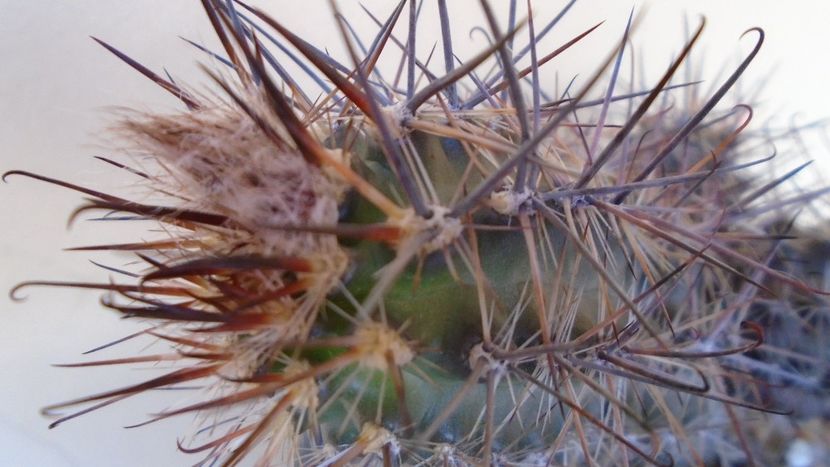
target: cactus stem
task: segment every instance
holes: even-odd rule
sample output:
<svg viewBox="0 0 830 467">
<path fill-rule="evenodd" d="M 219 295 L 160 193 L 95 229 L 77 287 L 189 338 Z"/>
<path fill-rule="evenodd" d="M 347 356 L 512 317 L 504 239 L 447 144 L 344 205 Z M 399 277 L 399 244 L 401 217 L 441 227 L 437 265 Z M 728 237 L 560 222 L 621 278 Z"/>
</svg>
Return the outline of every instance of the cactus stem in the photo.
<svg viewBox="0 0 830 467">
<path fill-rule="evenodd" d="M 753 447 L 735 411 L 738 407 L 775 414 L 786 413 L 764 399 L 775 390 L 756 355 L 769 354 L 815 365 L 819 361 L 775 349 L 777 308 L 789 305 L 813 325 L 802 304 L 827 292 L 789 272 L 795 266 L 780 251 L 792 225 L 741 221 L 778 207 L 812 200 L 830 187 L 767 202 L 766 198 L 809 166 L 809 162 L 760 182 L 742 172 L 775 156 L 756 159 L 751 106 L 715 109 L 758 54 L 765 38 L 762 30 L 735 70 L 698 104 L 688 60 L 705 27 L 704 18 L 654 86 L 637 86 L 630 39 L 640 18 L 632 7 L 621 38 L 585 82 L 569 81 L 564 92 L 540 82 L 540 68 L 591 34 L 601 22 L 571 37 L 552 52 L 537 55 L 536 45 L 574 4 L 572 0 L 540 30 L 535 29 L 531 0 L 526 0 L 528 33 L 518 38 L 518 0 L 510 0 L 508 26 L 503 32 L 489 0 L 479 0 L 486 24 L 471 29 L 489 43 L 471 58 L 455 56 L 448 1 L 437 0 L 444 68 L 438 75 L 426 69 L 438 42 L 423 63 L 416 58 L 421 0 L 397 0 L 380 20 L 361 5 L 373 22 L 370 45 L 341 13 L 337 0 L 328 2 L 347 54 L 345 66 L 261 11 L 238 0 L 200 0 L 222 47 L 217 53 L 188 40 L 221 69 L 205 71 L 216 94 L 191 94 L 166 72 L 158 74 L 96 38 L 101 45 L 185 104 L 175 113 L 130 112 L 115 128 L 152 167 L 99 158 L 170 201 L 142 203 L 25 171 L 6 172 L 75 190 L 89 197 L 68 219 L 93 210 L 94 221 L 155 220 L 171 238 L 144 242 L 100 243 L 70 250 L 128 252 L 136 261 L 127 268 L 92 262 L 130 284 L 28 280 L 10 290 L 13 301 L 30 285 L 103 290 L 101 305 L 123 317 L 150 321 L 149 327 L 89 352 L 143 336 L 166 349 L 123 358 L 96 358 L 59 367 L 85 367 L 166 362 L 174 368 L 145 380 L 46 407 L 48 416 L 70 408 L 52 426 L 145 391 L 191 389 L 198 399 L 167 407 L 132 428 L 184 414 L 195 415 L 202 427 L 179 450 L 203 453 L 204 461 L 235 465 L 251 454 L 276 465 L 598 465 L 606 463 L 670 465 L 673 461 L 707 463 L 720 448 L 701 448 L 701 422 L 728 436 L 738 455 L 751 463 Z M 279 60 L 293 60 L 324 92 L 311 101 Z M 667 91 L 680 88 L 686 107 L 677 112 Z M 601 98 L 586 100 L 610 69 Z M 670 85 L 682 64 L 689 82 Z M 795 376 L 792 381 L 820 383 L 820 375 Z M 513 40 L 530 42 L 515 54 Z M 387 68 L 388 51 L 401 49 Z M 521 94 L 528 82 L 533 104 Z"/>
</svg>

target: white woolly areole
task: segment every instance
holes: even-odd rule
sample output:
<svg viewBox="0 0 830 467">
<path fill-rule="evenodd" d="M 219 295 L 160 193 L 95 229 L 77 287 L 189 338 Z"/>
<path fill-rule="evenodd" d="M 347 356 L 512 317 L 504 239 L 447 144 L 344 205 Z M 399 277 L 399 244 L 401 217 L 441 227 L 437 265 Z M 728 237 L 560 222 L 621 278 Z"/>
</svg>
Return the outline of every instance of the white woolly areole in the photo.
<svg viewBox="0 0 830 467">
<path fill-rule="evenodd" d="M 482 344 L 476 344 L 470 351 L 468 361 L 469 368 L 475 368 L 481 362 L 485 362 L 488 370 L 498 375 L 505 374 L 507 370 L 503 361 L 497 359 L 489 352 L 484 349 Z"/>
<path fill-rule="evenodd" d="M 313 377 L 307 377 L 287 386 L 293 395 L 292 404 L 294 406 L 312 411 L 316 410 L 319 404 L 319 389 Z M 311 369 L 311 365 L 304 361 L 292 361 L 283 369 L 283 374 L 288 380 Z"/>
<path fill-rule="evenodd" d="M 449 209 L 443 206 L 434 205 L 429 207 L 433 215 L 429 218 L 424 218 L 415 214 L 413 210 L 408 210 L 405 216 L 396 223 L 411 235 L 426 231 L 434 231 L 435 235 L 423 246 L 423 250 L 428 253 L 444 248 L 453 242 L 463 232 L 463 227 L 459 219 L 449 216 Z"/>
<path fill-rule="evenodd" d="M 278 227 L 312 225 L 334 225 L 338 219 L 338 206 L 348 186 L 341 178 L 305 159 L 299 151 L 288 143 L 291 139 L 287 134 L 282 138 L 286 144 L 278 144 L 263 132 L 259 126 L 240 110 L 224 106 L 214 106 L 178 115 L 149 117 L 126 122 L 123 127 L 138 140 L 139 145 L 169 167 L 173 190 L 181 193 L 195 204 L 194 208 L 221 214 L 252 231 L 256 253 L 267 255 L 304 255 L 328 252 L 338 248 L 335 237 L 283 230 Z M 331 151 L 332 157 L 343 162 L 345 157 L 340 151 Z M 284 131 L 280 122 L 275 119 L 269 122 L 273 128 Z M 251 103 L 259 103 L 258 99 L 252 96 Z M 261 115 L 270 115 L 264 109 Z"/>
<path fill-rule="evenodd" d="M 395 138 L 403 137 L 404 131 L 401 123 L 412 117 L 412 114 L 403 103 L 398 103 L 390 105 L 381 108 L 381 113 L 385 118 L 389 128 L 392 132 L 392 136 Z"/>
<path fill-rule="evenodd" d="M 530 198 L 532 193 L 526 190 L 521 192 L 516 192 L 511 189 L 494 191 L 490 196 L 487 202 L 488 205 L 497 212 L 504 215 L 514 216 L 519 214 L 519 210 Z"/>
<path fill-rule="evenodd" d="M 370 323 L 358 328 L 354 335 L 358 341 L 357 350 L 361 355 L 360 364 L 367 367 L 386 371 L 389 367 L 389 362 L 386 355 L 391 355 L 391 359 L 395 366 L 401 366 L 408 363 L 413 359 L 415 354 L 397 332 L 379 323 Z"/>
<path fill-rule="evenodd" d="M 380 454 L 383 447 L 388 444 L 393 442 L 395 439 L 394 435 L 386 429 L 372 423 L 366 422 L 362 427 L 361 432 L 358 438 L 358 443 L 364 445 L 363 452 L 369 454 Z"/>
<path fill-rule="evenodd" d="M 449 459 L 453 458 L 455 453 L 455 449 L 452 445 L 445 443 L 441 443 L 436 445 L 433 451 L 435 456 L 441 459 Z"/>
</svg>

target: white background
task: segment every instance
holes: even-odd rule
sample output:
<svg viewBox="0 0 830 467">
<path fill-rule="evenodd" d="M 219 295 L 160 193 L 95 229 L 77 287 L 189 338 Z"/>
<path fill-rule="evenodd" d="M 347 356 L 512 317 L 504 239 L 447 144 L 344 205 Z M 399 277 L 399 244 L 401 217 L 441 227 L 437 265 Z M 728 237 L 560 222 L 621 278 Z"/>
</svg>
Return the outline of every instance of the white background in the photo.
<svg viewBox="0 0 830 467">
<path fill-rule="evenodd" d="M 92 155 L 117 155 L 118 144 L 104 133 L 115 106 L 170 110 L 179 108 L 175 100 L 94 43 L 88 36 L 100 37 L 159 73 L 164 66 L 177 80 L 192 83 L 205 82 L 195 65 L 206 57 L 176 37 L 181 35 L 218 49 L 198 1 L 140 0 L 119 3 L 109 0 L 0 0 L 0 170 L 24 169 L 85 185 L 131 194 L 131 178 L 95 160 Z M 121 429 L 182 396 L 153 394 L 140 396 L 49 430 L 38 409 L 48 404 L 139 381 L 155 373 L 133 369 L 58 369 L 49 364 L 81 360 L 81 352 L 135 331 L 138 324 L 118 320 L 114 314 L 99 307 L 96 293 L 54 289 L 30 289 L 23 304 L 0 297 L 0 465 L 187 465 L 199 459 L 176 452 L 175 437 L 192 429 L 186 418 L 132 430 Z M 709 20 L 703 43 L 694 56 L 704 77 L 713 79 L 726 63 L 732 66 L 750 49 L 755 36 L 738 39 L 741 32 L 751 26 L 765 27 L 768 42 L 744 79 L 746 91 L 768 78 L 755 122 L 771 119 L 779 126 L 802 124 L 830 114 L 827 84 L 830 73 L 826 52 L 830 39 L 830 7 L 825 1 L 686 1 L 646 2 L 647 15 L 634 36 L 637 60 L 643 60 L 649 76 L 654 78 L 684 43 L 684 11 L 693 26 L 702 12 Z M 11 178 L 0 189 L 0 292 L 25 279 L 107 280 L 108 274 L 87 261 L 91 258 L 120 267 L 129 258 L 60 251 L 65 247 L 110 241 L 135 241 L 147 235 L 134 227 L 80 221 L 69 232 L 65 227 L 68 213 L 82 201 L 76 193 L 21 178 Z M 544 53 L 600 20 L 608 20 L 596 33 L 546 67 L 546 79 L 567 82 L 577 71 L 585 77 L 621 34 L 631 3 L 611 0 L 583 0 L 540 47 Z M 256 1 L 304 38 L 342 54 L 326 1 Z M 464 56 L 483 47 L 481 35 L 468 40 L 467 29 L 481 20 L 476 1 L 451 0 L 455 43 Z M 423 58 L 439 35 L 431 0 L 424 14 L 418 52 Z M 367 42 L 375 30 L 353 0 L 340 2 Z M 565 2 L 536 0 L 537 30 Z M 830 167 L 827 148 L 820 138 L 808 138 L 812 154 L 824 168 Z M 141 350 L 141 342 L 99 353 L 101 358 L 113 358 Z M 392 1 L 364 1 L 380 17 L 389 13 Z M 492 4 L 504 11 L 507 1 L 493 0 Z"/>
</svg>

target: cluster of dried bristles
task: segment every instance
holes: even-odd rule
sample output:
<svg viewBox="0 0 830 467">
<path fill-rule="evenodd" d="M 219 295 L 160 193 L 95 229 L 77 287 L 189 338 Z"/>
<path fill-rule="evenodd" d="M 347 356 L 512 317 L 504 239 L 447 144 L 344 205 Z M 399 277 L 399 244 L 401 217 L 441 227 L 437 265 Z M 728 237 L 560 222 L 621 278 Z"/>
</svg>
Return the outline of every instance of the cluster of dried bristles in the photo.
<svg viewBox="0 0 830 467">
<path fill-rule="evenodd" d="M 108 290 L 104 305 L 150 324 L 141 334 L 171 343 L 171 352 L 76 364 L 71 366 L 175 362 L 173 371 L 141 383 L 52 406 L 46 412 L 83 405 L 53 425 L 148 390 L 199 382 L 198 402 L 158 413 L 146 423 L 185 413 L 198 413 L 204 429 L 179 448 L 231 465 L 254 453 L 262 465 L 474 465 L 628 464 L 752 460 L 752 448 L 743 435 L 742 411 L 778 412 L 764 401 L 765 382 L 721 362 L 762 345 L 763 329 L 746 318 L 752 304 L 779 283 L 808 296 L 821 292 L 769 266 L 782 236 L 746 221 L 747 208 L 763 211 L 762 196 L 793 173 L 756 188 L 741 171 L 770 160 L 738 149 L 752 114 L 748 106 L 713 110 L 755 57 L 764 35 L 755 28 L 756 46 L 710 98 L 680 112 L 660 96 L 694 83 L 669 85 L 703 31 L 702 23 L 659 81 L 646 91 L 620 94 L 616 85 L 630 31 L 579 90 L 548 99 L 537 69 L 593 32 L 596 25 L 545 56 L 534 46 L 562 15 L 537 32 L 531 19 L 515 27 L 515 1 L 511 2 L 511 30 L 502 32 L 487 0 L 480 1 L 493 39 L 490 47 L 463 64 L 453 54 L 446 0 L 439 0 L 445 73 L 436 75 L 414 55 L 419 2 L 401 0 L 360 58 L 344 18 L 336 15 L 354 66 L 341 64 L 263 13 L 240 2 L 201 1 L 225 50 L 223 55 L 202 49 L 239 77 L 233 84 L 223 70 L 209 71 L 223 95 L 203 98 L 156 74 L 102 42 L 105 47 L 180 99 L 187 109 L 175 115 L 132 115 L 119 128 L 159 170 L 129 169 L 175 203 L 169 206 L 142 204 L 26 172 L 12 172 L 69 187 L 91 197 L 78 211 L 123 212 L 166 224 L 171 238 L 155 241 L 85 247 L 81 250 L 134 250 L 145 266 L 135 283 L 26 282 Z M 312 100 L 269 49 L 269 42 L 288 52 L 324 90 Z M 374 65 L 397 47 L 401 52 L 400 77 L 390 82 Z M 611 73 L 602 99 L 585 99 L 610 67 Z M 409 37 L 399 40 L 392 30 L 407 11 Z M 494 58 L 498 65 L 481 77 L 476 68 Z M 529 45 L 514 52 L 514 39 L 527 32 Z M 282 43 L 295 47 L 303 62 Z"/>
</svg>

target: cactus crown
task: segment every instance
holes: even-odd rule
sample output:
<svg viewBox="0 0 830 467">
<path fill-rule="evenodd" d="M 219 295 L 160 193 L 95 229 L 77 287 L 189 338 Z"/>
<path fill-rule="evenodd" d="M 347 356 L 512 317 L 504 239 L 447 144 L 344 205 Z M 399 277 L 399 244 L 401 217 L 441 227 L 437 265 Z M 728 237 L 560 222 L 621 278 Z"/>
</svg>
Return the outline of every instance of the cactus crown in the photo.
<svg viewBox="0 0 830 467">
<path fill-rule="evenodd" d="M 251 454 L 272 465 L 344 465 L 361 462 L 381 465 L 536 465 L 621 462 L 667 464 L 676 461 L 704 463 L 713 455 L 703 430 L 740 431 L 735 410 L 777 411 L 756 394 L 763 383 L 721 364 L 723 360 L 761 344 L 762 328 L 743 318 L 756 295 L 767 293 L 766 278 L 810 294 L 817 290 L 766 265 L 776 239 L 746 222 L 745 212 L 769 187 L 752 187 L 740 171 L 768 160 L 737 150 L 752 109 L 713 110 L 760 50 L 764 32 L 754 28 L 755 47 L 710 97 L 682 115 L 661 98 L 703 30 L 703 22 L 659 81 L 640 93 L 621 95 L 615 88 L 630 30 L 588 80 L 556 99 L 538 79 L 538 68 L 592 32 L 591 28 L 547 55 L 539 53 L 532 20 L 502 32 L 487 0 L 481 2 L 493 43 L 466 63 L 458 63 L 452 52 L 446 1 L 438 0 L 445 68 L 438 74 L 415 54 L 418 2 L 401 0 L 384 22 L 370 48 L 357 52 L 345 20 L 338 16 L 352 62 L 340 63 L 262 12 L 242 2 L 202 1 L 225 52 L 213 54 L 228 68 L 207 71 L 222 92 L 202 97 L 148 70 L 106 43 L 100 43 L 181 100 L 185 109 L 173 115 L 137 114 L 123 121 L 119 130 L 158 165 L 157 172 L 134 171 L 172 203 L 147 205 L 26 172 L 11 171 L 75 189 L 91 197 L 74 215 L 90 210 L 119 211 L 165 223 L 172 237 L 152 242 L 91 246 L 86 249 L 135 250 L 146 267 L 134 283 L 23 282 L 106 289 L 105 305 L 129 317 L 148 320 L 146 334 L 170 343 L 176 353 L 81 365 L 175 360 L 180 367 L 154 379 L 48 407 L 49 412 L 80 406 L 82 412 L 146 390 L 203 382 L 202 400 L 157 414 L 150 422 L 185 413 L 199 413 L 205 428 L 179 447 L 231 465 Z M 325 93 L 312 99 L 282 67 L 270 47 L 291 45 Z M 398 50 L 402 69 L 394 80 L 375 69 L 378 57 Z M 585 97 L 610 70 L 604 97 L 592 102 Z M 392 30 L 409 15 L 408 38 L 397 38 Z M 479 76 L 478 66 L 494 58 L 498 66 Z M 531 37 L 526 48 L 515 47 L 524 32 Z M 624 99 L 628 111 L 611 105 Z M 64 413 L 55 425 L 76 416 Z"/>
</svg>

